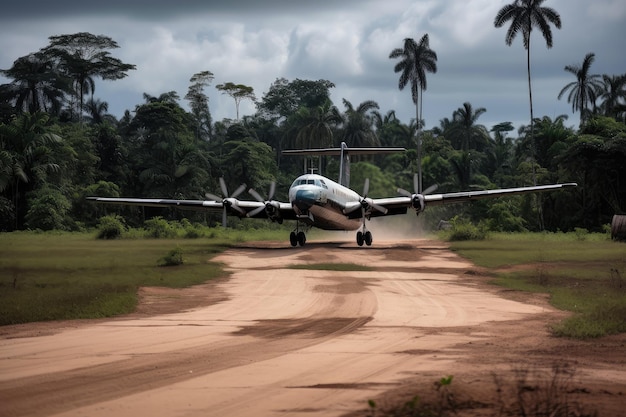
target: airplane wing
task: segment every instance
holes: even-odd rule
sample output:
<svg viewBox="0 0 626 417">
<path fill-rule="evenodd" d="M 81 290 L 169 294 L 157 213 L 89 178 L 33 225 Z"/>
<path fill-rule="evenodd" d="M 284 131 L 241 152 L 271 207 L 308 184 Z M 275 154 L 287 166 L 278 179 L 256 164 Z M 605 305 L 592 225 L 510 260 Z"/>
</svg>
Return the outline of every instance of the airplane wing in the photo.
<svg viewBox="0 0 626 417">
<path fill-rule="evenodd" d="M 123 198 L 87 197 L 87 200 L 93 201 L 97 203 L 123 205 L 154 207 L 172 207 L 180 209 L 199 211 L 212 211 L 217 212 L 224 211 L 225 206 L 228 214 L 235 215 L 240 217 L 261 218 L 265 219 L 270 218 L 269 211 L 259 209 L 267 207 L 266 203 L 255 201 L 239 200 L 232 198 L 227 198 L 222 201 L 200 200 L 158 199 L 160 198 Z M 283 219 L 295 219 L 295 213 L 289 203 L 272 201 L 272 207 L 277 211 L 273 212 Z"/>
<path fill-rule="evenodd" d="M 577 183 L 564 183 L 562 184 L 557 184 L 512 188 L 448 193 L 424 195 L 420 194 L 413 194 L 411 197 L 407 196 L 386 198 L 372 199 L 373 203 L 386 209 L 386 213 L 379 210 L 371 210 L 372 217 L 405 213 L 410 206 L 420 212 L 427 206 L 441 205 L 459 203 L 482 199 L 523 194 L 528 193 L 552 191 L 568 187 L 576 187 Z"/>
</svg>

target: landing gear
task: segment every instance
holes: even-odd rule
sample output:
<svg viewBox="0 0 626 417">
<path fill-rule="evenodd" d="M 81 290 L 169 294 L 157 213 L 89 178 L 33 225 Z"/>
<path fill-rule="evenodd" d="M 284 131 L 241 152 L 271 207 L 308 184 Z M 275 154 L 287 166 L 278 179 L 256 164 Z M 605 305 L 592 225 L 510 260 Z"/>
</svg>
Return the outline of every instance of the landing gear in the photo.
<svg viewBox="0 0 626 417">
<path fill-rule="evenodd" d="M 290 243 L 292 247 L 296 247 L 297 245 L 304 246 L 306 242 L 306 235 L 304 231 L 299 231 L 297 228 L 296 230 L 291 232 L 290 235 Z"/>
<path fill-rule="evenodd" d="M 364 228 L 364 232 L 362 231 L 358 231 L 356 237 L 356 241 L 358 245 L 359 246 L 363 246 L 364 242 L 367 246 L 371 246 L 373 240 L 371 232 L 365 229 Z"/>
</svg>

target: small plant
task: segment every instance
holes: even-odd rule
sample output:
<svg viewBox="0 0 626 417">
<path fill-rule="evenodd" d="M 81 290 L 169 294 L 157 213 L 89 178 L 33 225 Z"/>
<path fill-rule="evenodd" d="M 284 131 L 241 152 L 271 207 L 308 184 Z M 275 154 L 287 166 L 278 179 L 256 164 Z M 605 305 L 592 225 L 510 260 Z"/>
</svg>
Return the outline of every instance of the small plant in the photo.
<svg viewBox="0 0 626 417">
<path fill-rule="evenodd" d="M 576 227 L 575 229 L 574 227 L 574 233 L 575 235 L 577 240 L 581 241 L 585 241 L 587 238 L 589 234 L 589 232 L 588 230 L 584 228 L 580 228 Z"/>
<path fill-rule="evenodd" d="M 120 238 L 122 234 L 126 229 L 123 218 L 118 215 L 107 215 L 109 216 L 104 216 L 99 219 L 97 238 L 100 239 L 115 239 Z"/>
<path fill-rule="evenodd" d="M 177 247 L 173 249 L 165 256 L 159 259 L 158 264 L 160 266 L 176 266 L 184 264 L 183 255 L 183 249 L 177 246 Z"/>
</svg>

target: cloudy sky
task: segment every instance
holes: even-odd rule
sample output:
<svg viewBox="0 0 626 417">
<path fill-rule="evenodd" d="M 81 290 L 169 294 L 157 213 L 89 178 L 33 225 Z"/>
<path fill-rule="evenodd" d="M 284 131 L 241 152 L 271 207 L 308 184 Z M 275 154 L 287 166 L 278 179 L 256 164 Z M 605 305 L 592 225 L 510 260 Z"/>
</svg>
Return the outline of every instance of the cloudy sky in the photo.
<svg viewBox="0 0 626 417">
<path fill-rule="evenodd" d="M 427 76 L 428 85 L 424 97 L 424 118 L 429 129 L 466 102 L 488 110 L 478 121 L 488 127 L 503 121 L 512 121 L 516 126 L 527 123 L 529 117 L 525 51 L 519 36 L 510 48 L 504 44 L 506 28 L 494 29 L 493 21 L 498 9 L 513 0 L 229 0 L 181 0 L 113 0 L 98 2 L 71 0 L 13 2 L 0 6 L 0 68 L 9 69 L 14 60 L 48 45 L 48 36 L 84 32 L 112 37 L 121 47 L 111 52 L 114 56 L 137 67 L 127 78 L 117 81 L 97 81 L 95 96 L 109 103 L 109 112 L 118 117 L 143 102 L 143 92 L 156 96 L 174 90 L 183 98 L 193 74 L 207 69 L 216 76 L 208 92 L 213 119 L 235 118 L 234 101 L 213 88 L 219 83 L 230 82 L 252 86 L 259 99 L 277 78 L 326 79 L 335 84 L 331 97 L 340 110 L 344 110 L 342 98 L 356 106 L 367 99 L 377 101 L 382 114 L 392 109 L 403 122 L 408 123 L 415 113 L 408 89 L 398 91 L 398 75 L 392 70 L 396 61 L 388 58 L 390 52 L 409 37 L 419 40 L 425 32 L 429 34 L 431 47 L 438 55 L 438 72 Z M 596 53 L 592 74 L 626 74 L 626 0 L 546 0 L 544 5 L 554 8 L 561 16 L 563 25 L 560 31 L 552 26 L 554 47 L 550 50 L 537 32 L 531 40 L 534 116 L 569 114 L 568 125 L 578 126 L 578 118 L 565 99 L 557 100 L 558 92 L 574 77 L 562 69 L 567 65 L 580 65 L 588 52 Z M 241 115 L 254 114 L 254 105 L 243 101 L 240 111 Z"/>
</svg>

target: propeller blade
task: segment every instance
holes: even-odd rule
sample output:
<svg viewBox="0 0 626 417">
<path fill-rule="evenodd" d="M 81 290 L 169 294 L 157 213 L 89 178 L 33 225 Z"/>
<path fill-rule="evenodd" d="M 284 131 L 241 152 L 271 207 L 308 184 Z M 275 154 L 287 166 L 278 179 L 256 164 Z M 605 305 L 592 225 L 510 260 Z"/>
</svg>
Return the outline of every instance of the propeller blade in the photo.
<svg viewBox="0 0 626 417">
<path fill-rule="evenodd" d="M 398 187 L 397 192 L 400 194 L 404 196 L 412 198 L 413 194 L 406 190 Z"/>
<path fill-rule="evenodd" d="M 413 182 L 415 194 L 419 194 L 420 193 L 419 186 L 418 175 L 419 174 L 415 173 L 413 178 Z"/>
<path fill-rule="evenodd" d="M 221 201 L 222 199 L 222 198 L 215 195 L 207 192 L 205 195 L 209 200 L 214 201 Z"/>
<path fill-rule="evenodd" d="M 223 177 L 220 177 L 219 180 L 221 190 L 224 197 L 228 197 L 228 191 Z"/>
<path fill-rule="evenodd" d="M 364 199 L 367 195 L 368 195 L 370 182 L 369 179 L 370 178 L 366 178 L 364 183 L 363 194 L 362 193 Z"/>
<path fill-rule="evenodd" d="M 372 202 L 371 207 L 384 214 L 387 214 L 388 211 L 389 210 L 384 207 L 373 203 Z"/>
<path fill-rule="evenodd" d="M 246 188 L 246 184 L 241 184 L 230 197 L 233 198 L 235 198 L 243 192 Z"/>
<path fill-rule="evenodd" d="M 425 195 L 427 195 L 437 190 L 438 186 L 437 184 L 433 184 L 425 190 L 424 191 L 422 194 Z"/>
<path fill-rule="evenodd" d="M 249 189 L 248 192 L 259 202 L 260 202 L 264 203 L 265 201 L 260 194 L 253 189 Z"/>
<path fill-rule="evenodd" d="M 247 213 L 246 217 L 253 217 L 260 213 L 264 210 L 265 210 L 265 206 L 261 206 Z"/>
<path fill-rule="evenodd" d="M 274 181 L 272 181 L 270 185 L 270 189 L 268 197 L 268 200 L 272 200 L 274 196 L 276 187 L 276 182 Z"/>
</svg>

